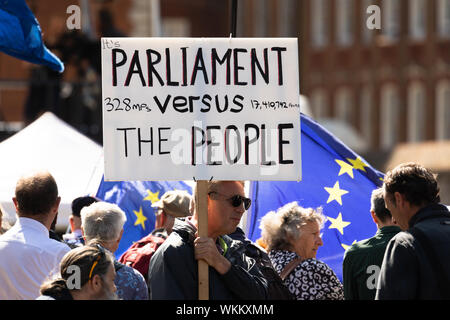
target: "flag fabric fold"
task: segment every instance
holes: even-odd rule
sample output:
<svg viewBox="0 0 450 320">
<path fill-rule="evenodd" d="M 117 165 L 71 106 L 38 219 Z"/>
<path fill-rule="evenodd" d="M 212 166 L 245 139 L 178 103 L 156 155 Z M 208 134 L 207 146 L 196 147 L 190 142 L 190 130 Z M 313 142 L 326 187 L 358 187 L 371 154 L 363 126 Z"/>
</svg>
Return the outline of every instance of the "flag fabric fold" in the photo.
<svg viewBox="0 0 450 320">
<path fill-rule="evenodd" d="M 48 50 L 44 44 L 42 38 L 41 28 L 37 20 L 29 8 L 24 0 L 0 0 L 0 51 L 17 58 L 33 63 L 45 65 L 59 72 L 64 72 L 64 65 L 58 57 Z"/>
<path fill-rule="evenodd" d="M 250 184 L 250 191 L 252 203 L 247 222 L 247 235 L 253 242 L 261 238 L 260 222 L 262 217 L 270 211 L 275 211 L 289 202 L 296 201 L 300 206 L 316 208 L 321 207 L 327 219 L 321 232 L 324 245 L 318 249 L 317 259 L 325 262 L 331 267 L 342 281 L 342 263 L 345 250 L 353 243 L 373 236 L 376 231 L 376 226 L 369 215 L 371 192 L 376 188 L 382 185 L 383 174 L 374 169 L 362 158 L 324 128 L 307 116 L 301 114 L 302 181 L 255 181 Z"/>
<path fill-rule="evenodd" d="M 150 206 L 154 203 L 158 201 L 166 191 L 173 190 L 185 190 L 192 195 L 192 190 L 189 185 L 181 181 L 129 181 L 109 182 L 102 179 L 97 192 L 96 197 L 104 201 L 117 204 L 126 214 L 128 220 L 125 222 L 123 235 L 115 255 L 118 259 L 132 244 L 153 231 L 155 224 L 155 209 Z"/>
</svg>

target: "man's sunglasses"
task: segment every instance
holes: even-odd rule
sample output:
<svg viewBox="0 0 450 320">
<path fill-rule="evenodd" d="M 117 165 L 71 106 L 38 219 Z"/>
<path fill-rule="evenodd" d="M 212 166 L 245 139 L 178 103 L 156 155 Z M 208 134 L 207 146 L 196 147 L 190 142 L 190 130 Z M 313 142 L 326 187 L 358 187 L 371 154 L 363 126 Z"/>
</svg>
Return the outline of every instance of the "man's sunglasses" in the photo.
<svg viewBox="0 0 450 320">
<path fill-rule="evenodd" d="M 244 197 L 240 195 L 235 195 L 233 196 L 224 200 L 227 200 L 234 208 L 240 207 L 244 202 L 244 206 L 245 210 L 248 210 L 251 204 L 251 199 Z M 212 193 L 220 195 L 224 197 L 226 197 L 226 196 L 220 193 L 213 191 L 209 193 L 208 194 L 208 195 L 212 194 Z"/>
</svg>

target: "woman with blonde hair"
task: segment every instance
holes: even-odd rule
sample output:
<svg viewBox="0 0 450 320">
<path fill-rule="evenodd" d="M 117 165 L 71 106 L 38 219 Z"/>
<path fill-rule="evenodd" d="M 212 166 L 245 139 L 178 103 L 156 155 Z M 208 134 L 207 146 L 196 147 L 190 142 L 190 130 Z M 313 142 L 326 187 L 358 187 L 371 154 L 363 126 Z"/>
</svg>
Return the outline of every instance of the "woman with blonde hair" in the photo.
<svg viewBox="0 0 450 320">
<path fill-rule="evenodd" d="M 317 250 L 323 243 L 320 234 L 320 230 L 326 219 L 320 209 L 305 208 L 301 207 L 294 201 L 280 208 L 276 212 L 272 211 L 265 215 L 261 221 L 262 238 L 267 247 L 272 264 L 291 293 L 299 300 L 343 300 L 343 286 L 331 268 L 326 264 L 316 259 Z"/>
</svg>

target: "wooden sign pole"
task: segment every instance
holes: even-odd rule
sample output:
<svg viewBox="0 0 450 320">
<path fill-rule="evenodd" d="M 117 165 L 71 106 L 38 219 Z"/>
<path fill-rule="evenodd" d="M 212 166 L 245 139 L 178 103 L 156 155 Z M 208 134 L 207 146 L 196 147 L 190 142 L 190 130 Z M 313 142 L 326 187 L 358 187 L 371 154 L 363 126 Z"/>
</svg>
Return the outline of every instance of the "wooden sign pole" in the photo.
<svg viewBox="0 0 450 320">
<path fill-rule="evenodd" d="M 208 219 L 207 180 L 201 180 L 197 181 L 196 196 L 196 210 L 198 213 L 198 236 L 203 237 L 208 237 Z M 198 292 L 199 300 L 209 300 L 209 267 L 207 263 L 202 260 L 198 260 Z M 231 36 L 236 37 L 237 4 L 237 0 L 232 0 L 231 17 Z"/>
<path fill-rule="evenodd" d="M 196 194 L 196 211 L 198 214 L 198 237 L 208 237 L 208 221 L 207 180 L 201 180 L 197 181 Z M 205 260 L 198 260 L 198 294 L 199 300 L 209 300 L 209 267 Z"/>
</svg>

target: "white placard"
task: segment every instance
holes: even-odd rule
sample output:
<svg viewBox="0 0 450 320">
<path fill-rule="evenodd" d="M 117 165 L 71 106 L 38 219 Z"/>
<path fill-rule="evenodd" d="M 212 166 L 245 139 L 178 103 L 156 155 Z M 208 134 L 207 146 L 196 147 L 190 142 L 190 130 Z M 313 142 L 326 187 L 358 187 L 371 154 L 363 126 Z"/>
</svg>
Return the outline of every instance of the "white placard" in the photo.
<svg viewBox="0 0 450 320">
<path fill-rule="evenodd" d="M 102 38 L 103 139 L 105 160 L 105 180 L 184 180 L 188 179 L 207 180 L 301 180 L 299 83 L 297 38 Z"/>
</svg>

